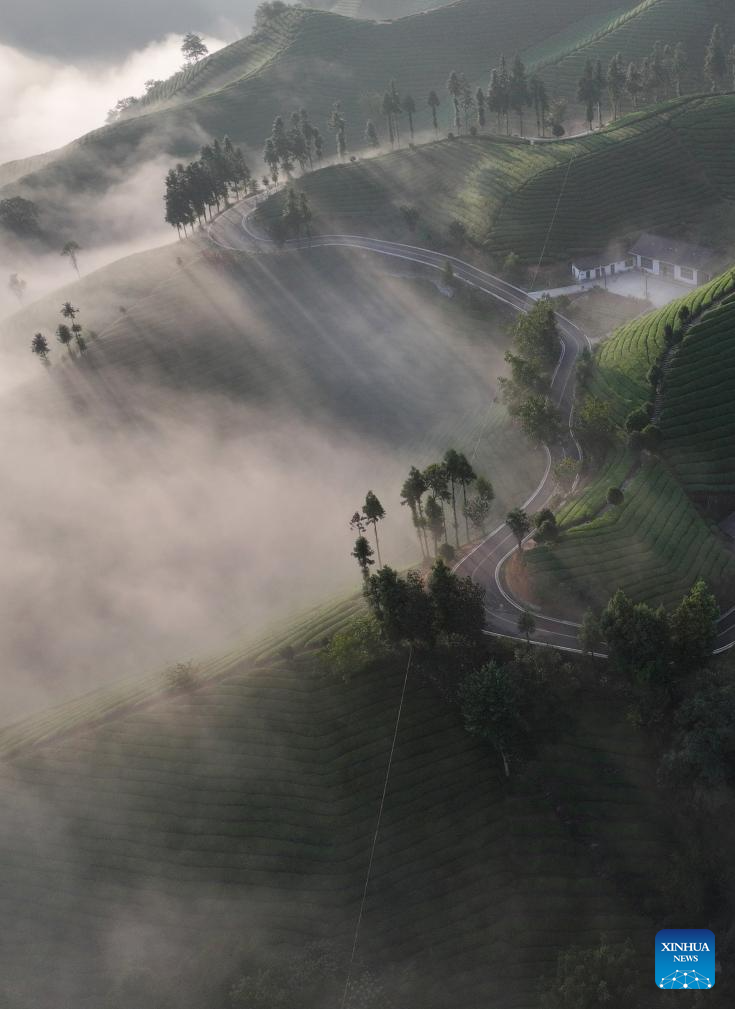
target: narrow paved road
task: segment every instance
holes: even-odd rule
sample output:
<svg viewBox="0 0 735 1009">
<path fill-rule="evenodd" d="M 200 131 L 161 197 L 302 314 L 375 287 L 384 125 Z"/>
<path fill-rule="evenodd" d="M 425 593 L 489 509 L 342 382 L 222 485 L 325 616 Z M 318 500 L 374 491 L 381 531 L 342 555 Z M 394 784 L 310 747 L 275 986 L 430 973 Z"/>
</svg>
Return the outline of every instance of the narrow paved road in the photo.
<svg viewBox="0 0 735 1009">
<path fill-rule="evenodd" d="M 431 270 L 442 271 L 448 259 L 458 280 L 489 295 L 520 313 L 528 311 L 536 303 L 527 293 L 501 279 L 455 257 L 414 246 L 361 236 L 341 235 L 321 235 L 308 240 L 286 242 L 286 248 L 306 250 L 313 248 L 336 247 L 353 248 L 422 265 Z M 486 588 L 487 634 L 521 639 L 517 622 L 524 606 L 511 596 L 503 580 L 503 565 L 517 549 L 517 544 L 507 525 L 502 524 L 460 561 L 454 570 L 470 576 Z M 553 466 L 566 455 L 581 459 L 581 449 L 573 432 L 574 378 L 576 361 L 583 348 L 590 345 L 588 336 L 563 316 L 556 315 L 562 342 L 560 357 L 552 382 L 551 395 L 569 428 L 566 437 L 551 449 L 546 449 L 547 467 L 542 481 L 522 506 L 531 513 L 542 510 L 554 494 Z M 208 226 L 209 239 L 219 247 L 236 251 L 260 251 L 274 247 L 274 243 L 256 231 L 250 220 L 259 201 L 258 197 L 247 199 L 218 217 Z M 556 647 L 575 652 L 580 651 L 578 636 L 579 624 L 546 616 L 531 606 L 537 628 L 531 639 L 534 644 Z M 716 653 L 725 651 L 735 646 L 735 607 L 721 617 Z"/>
</svg>

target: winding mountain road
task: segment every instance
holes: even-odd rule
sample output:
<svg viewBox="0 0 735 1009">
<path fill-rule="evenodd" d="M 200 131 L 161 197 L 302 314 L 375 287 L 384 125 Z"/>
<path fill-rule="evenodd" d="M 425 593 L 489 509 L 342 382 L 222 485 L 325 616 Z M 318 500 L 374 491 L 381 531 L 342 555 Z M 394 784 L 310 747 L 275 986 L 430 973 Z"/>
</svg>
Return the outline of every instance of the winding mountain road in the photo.
<svg viewBox="0 0 735 1009">
<path fill-rule="evenodd" d="M 486 634 L 523 640 L 517 626 L 520 613 L 527 607 L 533 614 L 537 628 L 531 638 L 532 643 L 580 653 L 579 624 L 546 616 L 533 606 L 525 606 L 513 597 L 503 581 L 503 566 L 518 548 L 515 538 L 505 523 L 494 530 L 456 565 L 455 571 L 468 576 L 486 588 Z M 526 292 L 491 274 L 455 257 L 414 246 L 362 236 L 344 235 L 318 235 L 306 240 L 294 240 L 286 243 L 284 248 L 298 250 L 331 247 L 353 248 L 421 265 L 431 270 L 442 271 L 449 260 L 458 280 L 485 293 L 519 313 L 526 312 L 536 303 Z M 574 376 L 576 361 L 583 348 L 590 345 L 589 338 L 569 320 L 557 314 L 557 321 L 562 343 L 560 357 L 552 379 L 551 396 L 569 427 L 566 436 L 551 449 L 545 447 L 547 466 L 543 479 L 522 505 L 532 513 L 544 509 L 554 494 L 553 466 L 565 456 L 582 459 L 582 451 L 573 431 L 574 409 Z M 250 197 L 217 217 L 208 227 L 208 235 L 213 244 L 232 251 L 262 251 L 275 248 L 273 241 L 256 232 L 250 220 L 261 198 Z M 721 617 L 716 654 L 735 646 L 735 611 L 735 606 Z"/>
</svg>

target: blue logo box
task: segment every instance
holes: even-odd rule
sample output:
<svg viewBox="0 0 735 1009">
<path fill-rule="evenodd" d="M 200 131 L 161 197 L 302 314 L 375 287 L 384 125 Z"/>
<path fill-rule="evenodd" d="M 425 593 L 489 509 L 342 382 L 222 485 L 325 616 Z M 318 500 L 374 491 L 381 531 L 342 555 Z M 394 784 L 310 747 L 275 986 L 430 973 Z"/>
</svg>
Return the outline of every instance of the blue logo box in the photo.
<svg viewBox="0 0 735 1009">
<path fill-rule="evenodd" d="M 656 986 L 661 989 L 689 990 L 694 989 L 708 989 L 715 986 L 715 937 L 713 932 L 707 929 L 666 929 L 658 932 L 656 939 L 655 968 L 656 976 Z"/>
</svg>

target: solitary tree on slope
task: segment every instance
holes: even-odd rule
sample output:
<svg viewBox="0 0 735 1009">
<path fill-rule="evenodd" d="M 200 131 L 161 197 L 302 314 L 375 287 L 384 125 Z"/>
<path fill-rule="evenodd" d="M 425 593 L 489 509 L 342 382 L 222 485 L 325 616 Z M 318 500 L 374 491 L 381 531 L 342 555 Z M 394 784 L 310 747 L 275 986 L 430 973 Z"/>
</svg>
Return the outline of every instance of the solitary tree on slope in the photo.
<svg viewBox="0 0 735 1009">
<path fill-rule="evenodd" d="M 514 508 L 507 516 L 506 520 L 509 527 L 518 542 L 519 551 L 523 552 L 523 540 L 527 536 L 531 529 L 531 523 L 528 515 L 522 508 Z"/>
<path fill-rule="evenodd" d="M 536 629 L 536 622 L 532 614 L 525 608 L 521 613 L 518 620 L 518 631 L 525 636 L 527 644 L 530 644 L 530 635 L 534 633 Z"/>
<path fill-rule="evenodd" d="M 66 242 L 61 251 L 61 256 L 69 259 L 78 276 L 80 276 L 77 254 L 81 251 L 81 247 L 74 239 Z"/>
<path fill-rule="evenodd" d="M 373 551 L 366 537 L 360 536 L 356 541 L 354 548 L 351 555 L 356 559 L 362 573 L 363 579 L 367 580 L 369 576 L 369 568 L 374 564 L 373 555 Z"/>
<path fill-rule="evenodd" d="M 377 525 L 385 518 L 386 513 L 381 503 L 373 491 L 368 491 L 363 510 L 367 524 L 373 526 L 374 533 L 375 537 L 378 560 L 378 564 L 382 569 L 382 563 Z"/>
<path fill-rule="evenodd" d="M 427 103 L 431 110 L 433 126 L 436 135 L 438 138 L 438 121 L 437 110 L 441 103 L 436 91 L 432 90 L 429 94 Z"/>
<path fill-rule="evenodd" d="M 201 36 L 190 32 L 185 35 L 182 41 L 181 47 L 181 51 L 185 59 L 185 64 L 188 65 L 198 63 L 200 59 L 207 55 L 209 51 Z"/>
<path fill-rule="evenodd" d="M 33 338 L 31 344 L 31 349 L 33 353 L 37 355 L 46 363 L 50 348 L 47 339 L 43 334 L 39 332 Z"/>
</svg>

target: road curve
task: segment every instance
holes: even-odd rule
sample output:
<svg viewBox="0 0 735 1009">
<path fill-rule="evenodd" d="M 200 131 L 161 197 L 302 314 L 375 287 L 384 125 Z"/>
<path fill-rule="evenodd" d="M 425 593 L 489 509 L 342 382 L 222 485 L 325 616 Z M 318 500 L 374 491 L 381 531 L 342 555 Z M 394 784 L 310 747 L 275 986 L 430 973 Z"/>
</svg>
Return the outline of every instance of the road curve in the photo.
<svg viewBox="0 0 735 1009">
<path fill-rule="evenodd" d="M 422 265 L 441 272 L 449 260 L 458 280 L 485 293 L 519 313 L 526 312 L 536 303 L 525 291 L 456 257 L 410 245 L 361 236 L 345 235 L 320 235 L 285 243 L 286 249 L 304 249 L 332 247 L 353 248 Z M 519 547 L 505 522 L 494 530 L 456 565 L 455 571 L 470 576 L 486 589 L 486 634 L 523 640 L 518 628 L 518 619 L 525 606 L 512 597 L 503 581 L 503 565 Z M 562 343 L 560 356 L 551 384 L 551 396 L 567 425 L 567 434 L 557 445 L 546 449 L 547 465 L 543 479 L 523 504 L 524 509 L 533 512 L 543 509 L 554 495 L 553 466 L 565 456 L 582 459 L 581 448 L 574 434 L 574 376 L 576 361 L 583 348 L 590 345 L 589 338 L 573 323 L 557 313 L 557 321 Z M 263 197 L 250 197 L 218 217 L 208 225 L 208 235 L 213 244 L 232 251 L 261 251 L 276 244 L 254 230 L 249 220 Z M 530 643 L 580 653 L 579 624 L 546 616 L 537 607 L 529 606 L 537 626 Z M 735 646 L 735 611 L 735 607 L 721 617 L 715 655 Z"/>
</svg>

